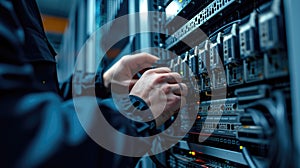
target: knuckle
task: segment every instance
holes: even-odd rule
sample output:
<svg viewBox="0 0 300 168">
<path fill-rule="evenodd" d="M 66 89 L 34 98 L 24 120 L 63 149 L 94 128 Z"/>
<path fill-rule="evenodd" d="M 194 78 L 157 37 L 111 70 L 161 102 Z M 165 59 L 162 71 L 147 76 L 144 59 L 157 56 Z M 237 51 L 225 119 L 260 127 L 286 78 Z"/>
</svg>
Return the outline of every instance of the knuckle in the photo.
<svg viewBox="0 0 300 168">
<path fill-rule="evenodd" d="M 178 96 L 171 96 L 170 100 L 171 102 L 176 104 L 180 101 L 180 97 Z"/>
<path fill-rule="evenodd" d="M 174 80 L 175 81 L 178 83 L 182 81 L 182 77 L 179 73 L 175 72 L 173 72 L 172 75 L 172 77 Z"/>
<path fill-rule="evenodd" d="M 178 77 L 176 78 L 181 78 L 181 75 L 177 72 L 173 72 L 174 76 Z"/>
<path fill-rule="evenodd" d="M 150 54 L 146 52 L 142 52 L 139 54 L 146 56 L 150 56 Z"/>
<path fill-rule="evenodd" d="M 188 88 L 186 84 L 182 83 L 180 84 L 183 90 L 184 91 L 188 91 Z"/>
<path fill-rule="evenodd" d="M 126 63 L 129 57 L 130 56 L 127 55 L 123 56 L 120 60 L 121 65 L 122 64 Z"/>
<path fill-rule="evenodd" d="M 162 87 L 163 92 L 166 93 L 166 94 L 171 92 L 171 87 L 168 85 L 166 85 Z"/>
<path fill-rule="evenodd" d="M 164 81 L 165 77 L 162 75 L 157 75 L 154 80 L 154 83 L 162 83 Z"/>
</svg>

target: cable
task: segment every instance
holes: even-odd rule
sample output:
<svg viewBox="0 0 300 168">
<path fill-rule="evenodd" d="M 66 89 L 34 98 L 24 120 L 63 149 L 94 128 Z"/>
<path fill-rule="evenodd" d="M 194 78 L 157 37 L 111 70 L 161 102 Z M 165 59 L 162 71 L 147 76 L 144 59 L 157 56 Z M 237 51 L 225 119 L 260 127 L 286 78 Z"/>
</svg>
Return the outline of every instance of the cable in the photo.
<svg viewBox="0 0 300 168">
<path fill-rule="evenodd" d="M 291 144 L 291 136 L 288 123 L 285 98 L 284 94 L 280 91 L 274 91 L 273 94 L 273 99 L 269 98 L 269 99 L 260 100 L 256 102 L 249 104 L 247 108 L 247 112 L 251 114 L 253 120 L 256 125 L 262 126 L 265 134 L 266 132 L 268 136 L 273 136 L 269 149 L 268 154 L 270 161 L 266 167 L 288 167 L 290 158 L 291 149 L 289 144 Z M 259 164 L 255 162 L 248 150 L 243 148 L 242 152 L 248 164 L 252 167 L 259 167 Z M 274 121 L 274 126 L 271 126 L 264 114 L 267 114 L 262 111 L 260 111 L 262 108 L 267 110 L 271 117 Z M 273 127 L 274 131 L 274 135 L 270 131 Z"/>
<path fill-rule="evenodd" d="M 247 114 L 248 112 L 251 116 L 255 125 L 261 126 L 263 130 L 264 131 L 262 132 L 267 134 L 267 137 L 272 135 L 272 129 L 269 123 L 266 118 L 261 111 L 258 110 L 253 107 L 247 109 Z M 243 147 L 242 152 L 243 155 L 250 168 L 258 168 L 263 167 L 259 163 L 255 161 L 249 152 L 247 148 L 248 147 Z M 266 138 L 264 137 L 259 137 L 262 138 Z"/>
<path fill-rule="evenodd" d="M 278 128 L 277 132 L 278 136 L 277 142 L 278 140 L 279 148 L 279 152 L 276 160 L 280 159 L 279 167 L 288 167 L 288 166 L 291 162 L 290 163 L 291 155 L 290 157 L 291 151 L 291 147 L 290 145 L 292 141 L 291 140 L 291 135 L 288 123 L 287 110 L 286 111 L 287 107 L 285 97 L 283 93 L 279 91 L 275 91 L 277 92 L 274 92 L 274 97 L 276 100 L 276 111 L 274 115 L 278 116 L 276 118 L 278 124 L 277 126 Z M 283 161 L 282 158 L 285 158 Z"/>
<path fill-rule="evenodd" d="M 253 160 L 246 147 L 243 147 L 242 152 L 243 155 L 250 168 L 256 168 L 257 167 Z"/>
<path fill-rule="evenodd" d="M 251 118 L 252 117 L 255 124 L 258 125 L 263 126 L 261 127 L 265 130 L 263 131 L 266 132 L 270 130 L 271 130 L 271 126 L 269 124 L 267 120 L 262 113 L 261 114 L 258 110 L 254 109 L 248 109 L 247 112 L 249 112 L 251 114 Z"/>
</svg>

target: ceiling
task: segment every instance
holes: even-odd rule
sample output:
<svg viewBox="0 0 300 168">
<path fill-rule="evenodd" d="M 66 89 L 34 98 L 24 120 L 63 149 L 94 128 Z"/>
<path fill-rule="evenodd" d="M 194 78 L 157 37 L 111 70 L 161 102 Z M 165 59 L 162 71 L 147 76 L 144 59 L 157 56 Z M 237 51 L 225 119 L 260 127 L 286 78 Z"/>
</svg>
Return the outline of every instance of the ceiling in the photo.
<svg viewBox="0 0 300 168">
<path fill-rule="evenodd" d="M 39 7 L 42 14 L 45 14 L 54 16 L 65 17 L 67 18 L 71 9 L 72 5 L 73 4 L 77 1 L 75 0 L 36 0 L 37 3 Z"/>
</svg>

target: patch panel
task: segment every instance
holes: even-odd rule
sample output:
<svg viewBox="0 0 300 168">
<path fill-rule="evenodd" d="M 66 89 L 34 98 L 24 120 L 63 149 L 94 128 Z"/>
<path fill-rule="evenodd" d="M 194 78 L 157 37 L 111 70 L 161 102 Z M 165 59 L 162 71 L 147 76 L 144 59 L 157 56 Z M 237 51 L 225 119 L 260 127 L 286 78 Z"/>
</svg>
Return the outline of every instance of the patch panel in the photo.
<svg viewBox="0 0 300 168">
<path fill-rule="evenodd" d="M 209 132 L 207 133 L 212 133 L 217 134 L 231 136 L 235 136 L 235 131 L 239 129 L 241 125 L 240 123 L 228 123 L 220 121 L 221 120 L 223 119 L 219 118 L 219 121 L 211 122 L 206 121 L 202 121 L 201 128 L 201 130 L 205 132 L 206 129 Z M 222 132 L 217 132 L 220 131 Z M 229 132 L 224 132 L 227 131 Z"/>
<path fill-rule="evenodd" d="M 206 122 L 204 121 L 211 122 L 222 122 L 222 123 L 226 122 L 231 123 L 235 123 L 239 121 L 239 117 L 234 115 L 222 116 L 223 117 L 217 116 L 212 116 L 208 115 L 210 116 L 203 116 L 199 118 L 201 122 Z M 224 109 L 226 107 L 222 107 L 223 110 Z M 199 116 L 201 116 L 200 114 Z"/>
<path fill-rule="evenodd" d="M 238 99 L 234 98 L 224 99 L 208 101 L 200 102 L 198 116 L 192 128 L 189 133 L 189 142 L 199 143 L 207 145 L 216 147 L 220 147 L 233 150 L 238 150 L 239 141 L 236 138 L 237 132 L 240 128 L 241 124 L 239 120 L 239 114 L 243 113 L 243 109 L 238 109 Z"/>
<path fill-rule="evenodd" d="M 238 139 L 230 137 L 222 137 L 215 135 L 211 135 L 213 136 L 208 137 L 205 143 L 206 144 L 210 146 L 217 147 L 219 147 L 231 150 L 238 151 L 238 150 L 240 143 Z"/>
<path fill-rule="evenodd" d="M 198 129 L 195 128 L 191 130 L 188 134 L 188 140 L 190 143 L 194 143 L 199 144 L 225 149 L 233 150 L 235 151 L 239 151 L 240 143 L 239 139 L 237 139 L 237 131 L 241 128 L 241 124 L 239 123 L 230 124 L 228 123 L 207 123 L 203 124 L 199 123 L 200 124 L 196 125 Z"/>
<path fill-rule="evenodd" d="M 189 142 L 192 143 L 204 145 L 212 147 L 225 149 L 235 151 L 239 151 L 240 143 L 240 142 L 235 136 L 237 135 L 231 134 L 227 134 L 227 136 L 224 132 L 226 131 L 219 130 L 219 135 L 216 131 L 216 133 L 209 132 L 207 133 L 201 132 L 200 134 L 191 132 L 187 135 L 189 135 Z"/>
<path fill-rule="evenodd" d="M 238 105 L 238 99 L 236 98 L 227 98 L 229 99 L 224 99 L 209 101 L 203 101 L 199 106 L 199 113 L 201 116 L 212 115 L 220 115 L 224 114 L 229 115 L 234 115 L 240 112 L 241 112 L 237 105 Z"/>
<path fill-rule="evenodd" d="M 222 115 L 224 110 L 224 108 L 225 100 L 219 100 L 217 101 L 211 101 L 203 102 L 201 103 L 199 108 L 200 108 L 199 112 L 203 115 L 203 113 L 207 113 L 204 115 Z"/>
</svg>

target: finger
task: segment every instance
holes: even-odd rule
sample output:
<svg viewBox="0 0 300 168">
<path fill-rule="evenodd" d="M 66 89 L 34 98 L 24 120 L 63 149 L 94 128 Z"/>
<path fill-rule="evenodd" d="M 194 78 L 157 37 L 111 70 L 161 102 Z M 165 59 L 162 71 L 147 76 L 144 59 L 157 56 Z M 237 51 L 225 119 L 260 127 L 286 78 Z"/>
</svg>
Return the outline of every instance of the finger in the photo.
<svg viewBox="0 0 300 168">
<path fill-rule="evenodd" d="M 182 96 L 174 95 L 173 93 L 173 95 L 168 97 L 168 101 L 167 104 L 168 104 L 167 108 L 168 108 L 167 110 L 172 112 L 174 113 L 180 109 L 185 102 L 185 98 Z"/>
<path fill-rule="evenodd" d="M 171 69 L 166 67 L 158 67 L 160 68 L 156 68 L 147 70 L 147 72 L 152 73 L 170 73 L 171 71 Z"/>
<path fill-rule="evenodd" d="M 186 85 L 182 83 L 177 83 L 179 84 L 169 84 L 173 93 L 176 95 L 181 96 L 186 96 L 188 92 L 188 89 Z"/>
<path fill-rule="evenodd" d="M 147 71 L 143 74 L 147 75 L 151 75 L 151 72 L 153 75 L 153 72 L 159 72 L 161 73 L 156 73 L 154 81 L 154 83 L 161 84 L 167 83 L 172 84 L 178 83 L 182 81 L 182 77 L 177 73 L 173 72 L 167 72 L 165 71 L 170 70 L 169 68 L 157 70 L 158 68 L 155 70 L 152 69 Z"/>
<path fill-rule="evenodd" d="M 156 117 L 156 122 L 157 126 L 161 125 L 162 124 L 167 120 L 174 114 L 175 114 L 179 112 L 181 107 L 185 105 L 186 101 L 187 100 L 183 97 L 174 95 L 170 97 L 168 97 L 168 99 L 167 106 L 165 108 L 163 112 L 164 113 L 161 113 L 159 117 Z"/>
<path fill-rule="evenodd" d="M 159 58 L 158 57 L 151 54 L 144 52 L 140 52 L 142 53 L 133 54 L 132 57 L 137 57 L 145 59 L 144 62 L 146 59 L 146 62 L 151 62 L 159 60 Z"/>
<path fill-rule="evenodd" d="M 149 67 L 153 65 L 153 63 L 157 62 L 159 59 L 159 58 L 153 55 L 146 53 L 139 53 L 137 54 L 132 55 L 127 57 L 129 58 L 125 58 L 129 61 L 127 62 L 133 66 L 136 65 L 141 70 L 145 68 Z"/>
<path fill-rule="evenodd" d="M 181 97 L 181 106 L 182 108 L 185 104 L 186 106 L 186 98 L 185 97 Z"/>
<path fill-rule="evenodd" d="M 175 72 L 173 72 L 169 73 L 161 74 L 165 80 L 165 82 L 172 84 L 174 84 L 178 83 L 182 81 L 182 79 L 181 75 Z"/>
</svg>

